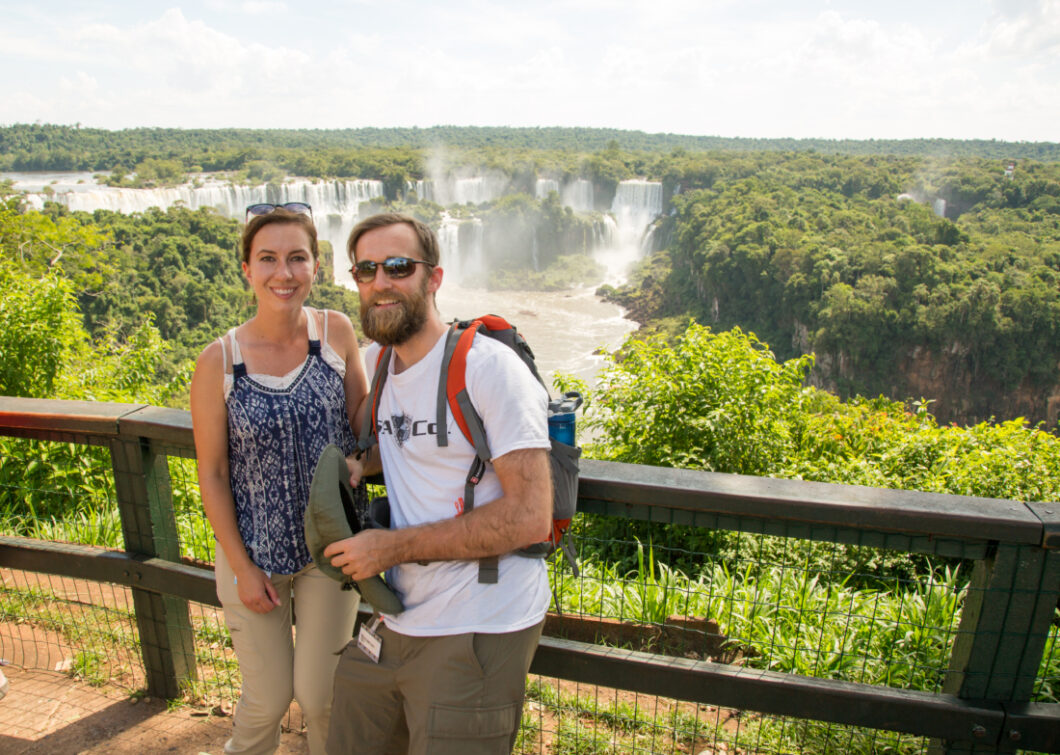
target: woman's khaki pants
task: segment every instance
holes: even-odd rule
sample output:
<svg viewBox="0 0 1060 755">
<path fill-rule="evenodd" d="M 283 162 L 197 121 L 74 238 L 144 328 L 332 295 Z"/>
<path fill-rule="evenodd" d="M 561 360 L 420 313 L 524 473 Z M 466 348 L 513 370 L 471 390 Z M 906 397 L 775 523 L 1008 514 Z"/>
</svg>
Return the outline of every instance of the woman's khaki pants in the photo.
<svg viewBox="0 0 1060 755">
<path fill-rule="evenodd" d="M 273 753 L 279 744 L 281 723 L 293 697 L 298 702 L 306 722 L 310 755 L 323 755 L 329 726 L 334 674 L 340 653 L 351 638 L 359 600 L 356 590 L 342 591 L 339 583 L 323 574 L 312 563 L 296 575 L 272 575 L 281 604 L 266 614 L 258 614 L 246 608 L 239 599 L 234 575 L 221 550 L 217 547 L 215 570 L 218 597 L 222 605 L 243 680 L 241 694 L 235 710 L 233 733 L 225 746 L 225 753 L 255 755 Z M 296 604 L 296 627 L 292 639 L 292 593 Z"/>
</svg>

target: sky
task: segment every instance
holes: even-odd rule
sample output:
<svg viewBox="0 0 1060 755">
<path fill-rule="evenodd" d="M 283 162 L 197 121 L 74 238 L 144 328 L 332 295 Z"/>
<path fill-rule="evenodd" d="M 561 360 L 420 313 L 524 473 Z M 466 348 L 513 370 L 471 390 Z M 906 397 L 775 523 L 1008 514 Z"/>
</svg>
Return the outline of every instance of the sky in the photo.
<svg viewBox="0 0 1060 755">
<path fill-rule="evenodd" d="M 0 125 L 35 122 L 115 129 L 134 127 L 221 128 L 324 128 L 466 126 L 580 126 L 721 137 L 864 139 L 938 138 L 1060 142 L 1060 0 L 639 0 L 542 0 L 532 1 L 418 0 L 202 0 L 164 3 L 103 0 L 0 1 Z"/>
</svg>

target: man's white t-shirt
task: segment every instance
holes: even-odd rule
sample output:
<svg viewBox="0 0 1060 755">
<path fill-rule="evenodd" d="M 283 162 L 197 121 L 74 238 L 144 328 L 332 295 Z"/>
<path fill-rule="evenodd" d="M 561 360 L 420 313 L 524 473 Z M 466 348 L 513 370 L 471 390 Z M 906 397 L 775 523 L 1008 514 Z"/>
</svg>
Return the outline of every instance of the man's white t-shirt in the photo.
<svg viewBox="0 0 1060 755">
<path fill-rule="evenodd" d="M 379 445 L 391 511 L 391 528 L 399 528 L 438 521 L 461 514 L 464 488 L 475 452 L 446 407 L 448 447 L 437 446 L 438 385 L 445 342 L 445 335 L 424 358 L 397 375 L 393 371 L 393 359 L 380 397 L 376 419 Z M 471 632 L 500 633 L 519 631 L 542 621 L 550 599 L 544 560 L 507 554 L 499 557 L 499 576 L 496 584 L 479 584 L 479 561 L 473 560 L 401 564 L 387 571 L 387 582 L 399 594 L 406 609 L 400 615 L 385 615 L 387 626 L 398 633 L 413 636 L 437 636 Z M 495 458 L 519 449 L 550 448 L 547 427 L 547 392 L 510 348 L 486 336 L 476 335 L 467 357 L 466 382 L 469 399 L 483 420 L 490 450 Z M 475 491 L 474 508 L 488 505 L 503 493 L 491 463 Z M 369 382 L 374 374 L 381 346 L 374 344 L 365 353 Z"/>
</svg>

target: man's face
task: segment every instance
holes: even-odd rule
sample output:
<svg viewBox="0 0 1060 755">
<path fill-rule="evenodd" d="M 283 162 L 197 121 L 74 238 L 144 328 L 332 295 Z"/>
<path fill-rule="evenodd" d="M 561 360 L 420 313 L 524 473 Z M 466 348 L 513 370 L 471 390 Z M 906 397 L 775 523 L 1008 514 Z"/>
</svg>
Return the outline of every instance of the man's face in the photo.
<svg viewBox="0 0 1060 755">
<path fill-rule="evenodd" d="M 367 283 L 358 282 L 361 324 L 366 336 L 384 346 L 403 345 L 425 325 L 432 302 L 429 296 L 432 268 L 426 265 L 416 265 L 414 274 L 405 278 L 391 278 L 381 267 L 377 267 L 374 279 Z M 404 257 L 419 260 L 423 258 L 417 237 L 412 228 L 403 223 L 369 230 L 359 238 L 355 250 L 356 260 L 383 263 L 387 258 Z"/>
</svg>

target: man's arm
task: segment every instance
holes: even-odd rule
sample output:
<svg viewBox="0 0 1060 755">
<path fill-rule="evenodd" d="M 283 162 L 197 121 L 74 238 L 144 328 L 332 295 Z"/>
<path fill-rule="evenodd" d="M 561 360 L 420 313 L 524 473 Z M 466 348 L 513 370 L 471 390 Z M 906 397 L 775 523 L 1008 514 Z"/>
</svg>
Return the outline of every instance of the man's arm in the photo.
<svg viewBox="0 0 1060 755">
<path fill-rule="evenodd" d="M 501 497 L 457 517 L 428 524 L 395 530 L 365 530 L 352 537 L 331 544 L 323 551 L 333 565 L 355 580 L 376 575 L 397 564 L 420 561 L 469 560 L 506 553 L 546 539 L 550 531 L 552 504 L 552 483 L 547 449 L 523 449 L 510 452 L 492 461 L 503 491 Z"/>
</svg>

